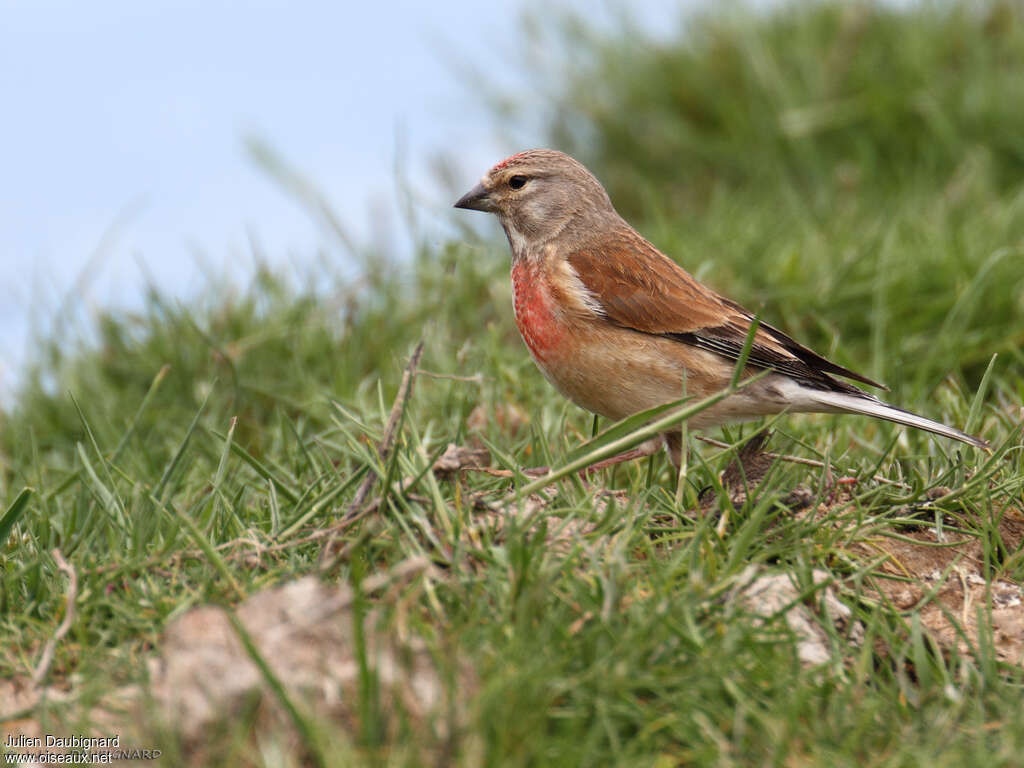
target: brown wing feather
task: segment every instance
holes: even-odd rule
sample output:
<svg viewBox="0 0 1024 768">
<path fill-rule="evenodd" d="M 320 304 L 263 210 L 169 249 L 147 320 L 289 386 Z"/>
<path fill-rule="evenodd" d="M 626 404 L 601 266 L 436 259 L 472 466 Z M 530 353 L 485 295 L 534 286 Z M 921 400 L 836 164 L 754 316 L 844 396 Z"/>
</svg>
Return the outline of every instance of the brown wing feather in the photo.
<svg viewBox="0 0 1024 768">
<path fill-rule="evenodd" d="M 624 231 L 601 243 L 600 248 L 583 248 L 570 255 L 569 262 L 584 285 L 596 298 L 608 320 L 617 325 L 645 333 L 663 336 L 715 352 L 730 360 L 739 358 L 754 316 L 741 306 L 718 295 L 698 282 L 682 268 L 633 231 Z M 875 387 L 885 388 L 868 378 L 829 361 L 770 325 L 760 323 L 747 363 L 760 368 L 773 368 L 813 387 L 859 394 L 858 388 L 832 378 L 831 373 Z"/>
</svg>

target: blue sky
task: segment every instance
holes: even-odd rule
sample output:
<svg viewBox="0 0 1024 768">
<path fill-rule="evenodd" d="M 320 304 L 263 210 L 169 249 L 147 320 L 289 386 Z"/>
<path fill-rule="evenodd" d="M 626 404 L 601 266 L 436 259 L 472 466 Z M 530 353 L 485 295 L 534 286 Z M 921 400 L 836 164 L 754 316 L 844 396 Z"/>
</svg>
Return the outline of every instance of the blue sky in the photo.
<svg viewBox="0 0 1024 768">
<path fill-rule="evenodd" d="M 249 237 L 255 236 L 270 260 L 301 266 L 312 263 L 326 236 L 317 222 L 254 163 L 244 147 L 247 136 L 264 141 L 317 184 L 357 238 L 370 238 L 394 221 L 396 158 L 419 195 L 427 234 L 443 232 L 448 202 L 433 192 L 429 161 L 436 150 L 454 150 L 469 182 L 504 155 L 524 147 L 499 141 L 486 109 L 453 71 L 452 60 L 470 60 L 499 87 L 519 88 L 519 18 L 525 8 L 584 7 L 583 0 L 543 3 L 454 0 L 429 2 L 218 2 L 0 0 L 0 267 L 8 278 L 0 283 L 0 393 L 10 388 L 33 322 L 45 325 L 67 296 L 82 309 L 138 302 L 147 275 L 172 293 L 185 296 L 201 287 L 210 270 L 244 277 L 253 267 Z M 639 12 L 653 29 L 675 26 L 679 1 L 649 0 Z"/>
</svg>

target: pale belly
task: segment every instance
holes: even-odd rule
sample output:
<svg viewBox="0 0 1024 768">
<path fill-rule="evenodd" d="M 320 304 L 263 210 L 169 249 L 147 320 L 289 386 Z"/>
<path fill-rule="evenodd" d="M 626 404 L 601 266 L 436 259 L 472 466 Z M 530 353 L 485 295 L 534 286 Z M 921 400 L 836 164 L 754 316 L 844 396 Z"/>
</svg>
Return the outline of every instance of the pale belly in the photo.
<svg viewBox="0 0 1024 768">
<path fill-rule="evenodd" d="M 537 363 L 545 375 L 560 392 L 581 407 L 613 420 L 618 420 L 637 412 L 683 397 L 685 385 L 688 393 L 700 397 L 708 393 L 691 391 L 693 378 L 680 363 L 659 353 L 656 345 L 643 335 L 620 331 L 609 333 L 603 329 L 575 346 L 570 355 Z"/>
</svg>

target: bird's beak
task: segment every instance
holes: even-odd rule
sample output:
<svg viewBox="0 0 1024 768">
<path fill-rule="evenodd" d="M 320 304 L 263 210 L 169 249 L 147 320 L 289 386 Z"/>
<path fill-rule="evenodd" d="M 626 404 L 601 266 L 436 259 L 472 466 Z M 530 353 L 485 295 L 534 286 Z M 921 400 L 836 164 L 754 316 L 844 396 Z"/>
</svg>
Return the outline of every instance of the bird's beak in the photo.
<svg viewBox="0 0 1024 768">
<path fill-rule="evenodd" d="M 453 206 L 456 208 L 481 211 L 486 212 L 493 212 L 496 210 L 490 197 L 488 192 L 482 184 L 478 184 L 459 199 Z"/>
</svg>

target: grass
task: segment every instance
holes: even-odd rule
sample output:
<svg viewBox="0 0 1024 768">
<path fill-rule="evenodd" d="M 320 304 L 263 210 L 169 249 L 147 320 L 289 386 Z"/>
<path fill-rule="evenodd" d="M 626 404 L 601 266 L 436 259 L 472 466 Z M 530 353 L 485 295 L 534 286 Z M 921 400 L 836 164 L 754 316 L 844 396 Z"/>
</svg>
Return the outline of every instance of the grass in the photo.
<svg viewBox="0 0 1024 768">
<path fill-rule="evenodd" d="M 366 473 L 419 480 L 338 535 L 343 554 L 330 578 L 347 584 L 424 555 L 438 567 L 401 591 L 368 599 L 385 617 L 426 642 L 443 667 L 472 666 L 479 686 L 470 692 L 448 677 L 451 696 L 469 695 L 467 723 L 440 754 L 438 730 L 380 726 L 380 706 L 367 679 L 359 696 L 360 728 L 346 732 L 288 703 L 309 752 L 274 756 L 286 728 L 252 731 L 256 716 L 242 716 L 192 760 L 212 765 L 421 764 L 442 755 L 465 765 L 1014 764 L 1024 745 L 1020 667 L 1000 661 L 991 646 L 935 652 L 914 615 L 855 593 L 849 600 L 866 633 L 859 647 L 830 628 L 833 657 L 823 670 L 801 667 L 784 621 L 759 622 L 728 596 L 748 564 L 790 572 L 810 591 L 812 568 L 847 578 L 868 566 L 853 553 L 858 541 L 940 523 L 981 541 L 989 579 L 1024 580 L 1024 557 L 1000 546 L 996 525 L 1006 509 L 1022 506 L 1021 404 L 1024 396 L 1024 207 L 1019 90 L 1024 78 L 1024 31 L 1010 5 L 901 9 L 818 5 L 699 20 L 684 41 L 641 46 L 569 24 L 560 39 L 582 64 L 547 80 L 556 110 L 553 138 L 592 164 L 624 212 L 658 245 L 700 277 L 821 351 L 892 386 L 892 402 L 983 434 L 998 448 L 995 458 L 909 430 L 854 417 L 790 417 L 777 422 L 774 449 L 831 462 L 861 483 L 818 518 L 795 515 L 777 501 L 801 483 L 828 500 L 822 470 L 779 462 L 759 492 L 726 517 L 687 515 L 701 489 L 714 485 L 733 453 L 696 443 L 680 502 L 673 470 L 663 456 L 604 471 L 587 484 L 567 475 L 534 523 L 507 512 L 502 527 L 466 535 L 481 514 L 472 499 L 498 500 L 529 481 L 469 473 L 446 479 L 428 468 L 448 443 L 487 445 L 498 468 L 567 465 L 593 433 L 592 417 L 565 403 L 536 372 L 512 324 L 505 244 L 473 235 L 419 249 L 408 264 L 366 253 L 363 278 L 353 283 L 320 271 L 306 286 L 262 270 L 246 285 L 221 285 L 183 305 L 153 289 L 141 313 L 102 315 L 95 342 L 44 341 L 17 401 L 0 416 L 0 634 L 0 678 L 29 677 L 65 611 L 66 580 L 49 552 L 57 547 L 79 575 L 75 622 L 58 646 L 48 679 L 89 701 L 118 685 L 139 681 L 168 621 L 202 602 L 236 605 L 242 596 L 316 570 L 322 542 L 308 538 L 341 518 Z M 425 344 L 420 373 L 386 466 L 375 455 L 407 357 L 421 338 Z M 155 732 L 170 760 L 186 759 L 174 732 Z M 760 426 L 747 424 L 717 435 L 736 444 Z M 954 493 L 922 507 L 940 485 Z"/>
</svg>

